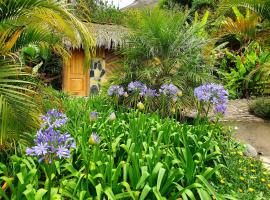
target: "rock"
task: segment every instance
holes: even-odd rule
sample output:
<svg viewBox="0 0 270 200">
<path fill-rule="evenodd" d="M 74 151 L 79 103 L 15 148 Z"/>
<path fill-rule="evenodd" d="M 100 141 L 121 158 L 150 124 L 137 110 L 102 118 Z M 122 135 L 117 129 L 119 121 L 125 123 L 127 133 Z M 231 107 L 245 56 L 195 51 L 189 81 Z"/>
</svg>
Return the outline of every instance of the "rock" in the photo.
<svg viewBox="0 0 270 200">
<path fill-rule="evenodd" d="M 269 171 L 270 171 L 270 157 L 266 157 L 262 156 L 260 158 L 262 162 L 264 167 Z"/>
<path fill-rule="evenodd" d="M 251 157 L 255 158 L 253 157 L 257 157 L 258 153 L 256 149 L 251 145 L 249 144 L 244 145 L 246 146 L 246 150 L 243 152 L 245 156 Z"/>
</svg>

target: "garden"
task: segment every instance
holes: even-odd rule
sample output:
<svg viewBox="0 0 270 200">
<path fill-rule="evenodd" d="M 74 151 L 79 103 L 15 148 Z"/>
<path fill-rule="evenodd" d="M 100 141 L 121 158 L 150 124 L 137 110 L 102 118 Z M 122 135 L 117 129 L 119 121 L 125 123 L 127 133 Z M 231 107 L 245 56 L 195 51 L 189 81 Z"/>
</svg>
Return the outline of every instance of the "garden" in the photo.
<svg viewBox="0 0 270 200">
<path fill-rule="evenodd" d="M 146 200 L 266 200 L 270 199 L 270 171 L 260 159 L 259 155 L 248 152 L 247 145 L 235 138 L 236 128 L 229 125 L 226 121 L 230 102 L 248 101 L 249 114 L 268 123 L 270 118 L 270 30 L 270 2 L 266 0 L 251 1 L 247 0 L 186 0 L 161 0 L 147 8 L 135 7 L 120 9 L 105 1 L 95 0 L 62 1 L 50 0 L 0 0 L 0 196 L 0 200 L 19 199 L 25 200 L 70 199 L 81 200 L 102 199 L 115 200 L 119 199 Z M 83 65 L 86 73 L 96 55 L 96 40 L 91 23 L 123 26 L 128 33 L 114 51 L 118 58 L 113 69 L 102 84 L 99 92 L 85 97 L 80 97 L 61 91 L 64 77 L 63 67 L 72 57 L 72 49 L 82 49 L 84 57 Z M 245 124 L 252 123 L 245 118 L 241 121 Z"/>
</svg>

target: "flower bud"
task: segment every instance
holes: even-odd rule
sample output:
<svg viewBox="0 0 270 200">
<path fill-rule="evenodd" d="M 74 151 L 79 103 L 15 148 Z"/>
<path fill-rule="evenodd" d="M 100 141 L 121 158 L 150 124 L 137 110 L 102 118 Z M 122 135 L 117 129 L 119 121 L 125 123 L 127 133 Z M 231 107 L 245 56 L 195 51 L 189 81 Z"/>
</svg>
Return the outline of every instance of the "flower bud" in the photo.
<svg viewBox="0 0 270 200">
<path fill-rule="evenodd" d="M 95 112 L 91 112 L 89 116 L 90 121 L 96 121 L 98 117 L 99 113 L 94 111 Z"/>
<path fill-rule="evenodd" d="M 137 108 L 142 111 L 143 109 L 144 111 L 144 107 L 145 108 L 143 103 L 141 102 L 140 101 L 137 105 Z"/>
<path fill-rule="evenodd" d="M 109 117 L 109 120 L 113 121 L 116 120 L 116 116 L 114 112 L 112 112 Z"/>
<path fill-rule="evenodd" d="M 95 145 L 100 143 L 100 138 L 96 133 L 92 133 L 89 139 L 89 144 L 91 145 Z"/>
<path fill-rule="evenodd" d="M 178 98 L 179 97 L 182 97 L 183 95 L 183 93 L 180 89 L 177 93 Z"/>
<path fill-rule="evenodd" d="M 126 91 L 124 94 L 124 97 L 128 97 L 128 93 Z"/>
</svg>

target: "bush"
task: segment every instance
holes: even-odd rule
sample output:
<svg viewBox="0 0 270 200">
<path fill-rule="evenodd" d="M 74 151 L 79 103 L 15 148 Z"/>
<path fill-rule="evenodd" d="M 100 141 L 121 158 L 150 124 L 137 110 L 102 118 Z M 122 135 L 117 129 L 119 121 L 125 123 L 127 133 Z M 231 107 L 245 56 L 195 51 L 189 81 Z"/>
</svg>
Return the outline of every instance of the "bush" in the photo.
<svg viewBox="0 0 270 200">
<path fill-rule="evenodd" d="M 247 98 L 253 95 L 261 95 L 265 93 L 265 89 L 269 84 L 269 76 L 270 52 L 261 48 L 260 44 L 253 42 L 239 53 L 231 52 L 226 49 L 225 51 L 218 54 L 218 57 L 221 58 L 219 66 L 218 73 L 225 86 L 225 88 L 229 90 L 230 98 L 241 98 L 245 97 Z"/>
<path fill-rule="evenodd" d="M 203 49 L 207 43 L 207 39 L 203 31 L 203 28 L 207 20 L 207 13 L 202 21 L 192 24 L 187 24 L 188 14 L 183 12 L 180 13 L 168 12 L 157 9 L 152 10 L 148 10 L 136 13 L 136 15 L 130 19 L 129 26 L 131 33 L 126 40 L 128 44 L 124 46 L 121 52 L 125 59 L 123 68 L 116 74 L 112 81 L 115 84 L 126 86 L 133 81 L 140 81 L 148 85 L 153 89 L 159 89 L 164 84 L 174 84 L 185 94 L 192 94 L 194 88 L 204 82 L 210 82 L 212 77 L 211 74 L 211 63 L 207 62 L 203 55 Z"/>
<path fill-rule="evenodd" d="M 250 112 L 254 114 L 259 117 L 267 119 L 270 119 L 270 98 L 268 97 L 263 97 L 259 98 L 253 101 L 249 104 L 249 108 Z"/>
</svg>

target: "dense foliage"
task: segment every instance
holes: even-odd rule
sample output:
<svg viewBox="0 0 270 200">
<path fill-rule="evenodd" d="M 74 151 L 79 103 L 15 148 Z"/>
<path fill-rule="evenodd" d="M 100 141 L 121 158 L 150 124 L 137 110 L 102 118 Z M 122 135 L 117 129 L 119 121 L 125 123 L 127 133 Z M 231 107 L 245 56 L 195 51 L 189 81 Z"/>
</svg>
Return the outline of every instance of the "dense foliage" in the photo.
<svg viewBox="0 0 270 200">
<path fill-rule="evenodd" d="M 146 10 L 131 10 L 123 11 L 99 0 L 80 0 L 67 5 L 67 0 L 0 0 L 0 195 L 0 199 L 25 199 L 29 200 L 56 199 L 87 199 L 178 200 L 243 199 L 247 200 L 262 199 L 270 199 L 270 175 L 259 160 L 243 156 L 244 147 L 232 138 L 231 131 L 218 121 L 226 114 L 228 98 L 239 98 L 265 95 L 269 92 L 270 56 L 269 48 L 270 6 L 269 0 L 184 0 L 162 0 L 157 8 Z M 113 84 L 104 89 L 108 94 L 86 98 L 76 98 L 60 93 L 44 85 L 61 76 L 63 61 L 68 61 L 70 48 L 83 48 L 85 52 L 85 66 L 88 66 L 93 52 L 94 41 L 86 23 L 106 23 L 126 26 L 129 33 L 119 48 L 122 66 L 116 69 L 115 77 L 110 80 Z M 250 104 L 250 111 L 259 117 L 270 118 L 270 105 L 269 98 L 258 98 Z M 194 118 L 185 118 L 192 109 L 194 113 Z"/>
<path fill-rule="evenodd" d="M 270 119 L 270 101 L 269 97 L 261 97 L 251 101 L 249 105 L 249 108 L 250 112 L 254 114 L 259 117 L 267 119 Z"/>
<path fill-rule="evenodd" d="M 227 162 L 223 162 L 224 152 L 233 152 L 229 148 L 236 148 L 234 142 L 228 137 L 223 136 L 225 129 L 218 125 L 200 121 L 194 125 L 182 124 L 172 119 L 163 119 L 157 114 L 144 114 L 136 110 L 128 110 L 121 108 L 117 110 L 101 97 L 94 97 L 90 99 L 81 99 L 65 98 L 63 107 L 67 116 L 53 110 L 42 118 L 47 125 L 37 132 L 38 136 L 36 142 L 41 142 L 39 146 L 27 150 L 29 155 L 59 155 L 49 162 L 45 159 L 38 163 L 38 159 L 24 154 L 26 148 L 22 147 L 22 153 L 13 156 L 7 160 L 6 165 L 1 164 L 1 183 L 0 194 L 6 199 L 10 196 L 16 199 L 33 199 L 35 195 L 38 200 L 47 196 L 51 187 L 51 198 L 84 199 L 90 198 L 127 199 L 176 199 L 180 197 L 192 199 L 208 199 L 213 197 L 217 199 L 239 197 L 239 188 L 231 178 L 230 168 L 226 168 L 227 163 L 238 169 L 242 164 L 234 161 L 230 157 L 226 157 Z M 268 193 L 267 182 L 269 175 L 264 175 L 261 166 L 256 164 L 256 172 L 259 178 L 264 178 L 266 182 L 259 185 L 257 179 L 250 179 L 248 185 L 242 184 L 243 194 L 249 196 L 248 187 L 254 188 L 253 195 L 259 194 L 267 198 Z M 47 147 L 40 141 L 51 140 L 57 141 L 64 137 L 69 138 L 68 134 L 76 140 L 76 150 L 67 151 L 60 143 L 54 143 L 54 148 Z M 60 131 L 57 137 L 47 137 L 58 132 L 43 129 L 48 126 Z M 247 158 L 241 156 L 242 162 L 249 162 Z M 56 151 L 58 154 L 49 154 L 49 151 Z M 67 119 L 67 124 L 63 125 Z M 233 149 L 237 152 L 241 150 Z M 224 179 L 224 183 L 219 181 Z"/>
<path fill-rule="evenodd" d="M 218 61 L 220 62 L 219 70 L 218 72 L 227 89 L 228 89 L 231 97 L 234 98 L 238 98 L 247 97 L 264 94 L 269 86 L 270 62 L 270 50 L 263 50 L 257 42 L 251 43 L 238 54 L 235 54 L 227 49 L 223 51 L 219 52 L 219 57 Z"/>
<path fill-rule="evenodd" d="M 82 21 L 95 23 L 108 24 L 124 24 L 125 22 L 126 17 L 128 16 L 128 12 L 121 11 L 116 7 L 110 4 L 106 1 L 98 0 L 78 0 L 75 5 L 75 13 Z"/>
<path fill-rule="evenodd" d="M 191 25 L 186 23 L 188 17 L 187 13 L 179 13 L 169 12 L 156 9 L 136 13 L 129 23 L 132 31 L 130 35 L 127 39 L 127 43 L 121 51 L 123 56 L 125 57 L 123 65 L 113 80 L 116 83 L 126 86 L 130 82 L 138 80 L 152 87 L 152 89 L 159 89 L 160 85 L 173 83 L 175 85 L 186 94 L 191 94 L 195 86 L 207 81 L 211 81 L 211 64 L 203 55 L 203 48 L 207 43 L 203 29 L 207 19 L 207 15 L 200 21 Z"/>
<path fill-rule="evenodd" d="M 3 148 L 7 148 L 16 143 L 19 139 L 23 138 L 26 132 L 32 132 L 39 124 L 37 117 L 41 111 L 38 103 L 34 101 L 36 94 L 41 88 L 37 89 L 37 85 L 32 76 L 37 73 L 37 68 L 41 67 L 42 62 L 40 60 L 35 66 L 36 62 L 26 62 L 27 54 L 33 57 L 32 61 L 46 55 L 40 54 L 41 50 L 53 51 L 57 55 L 62 56 L 65 61 L 69 54 L 63 43 L 63 38 L 70 41 L 70 45 L 73 47 L 83 46 L 86 52 L 85 57 L 86 63 L 89 63 L 91 54 L 90 53 L 93 42 L 91 35 L 83 23 L 80 21 L 68 10 L 66 5 L 57 1 L 29 0 L 0 0 L 0 46 L 1 44 L 0 54 L 0 144 Z M 37 49 L 40 49 L 39 53 L 33 52 Z M 21 51 L 21 57 L 20 61 L 18 58 Z M 26 68 L 25 64 L 31 65 Z M 31 46 L 36 48 L 30 48 Z"/>
</svg>

